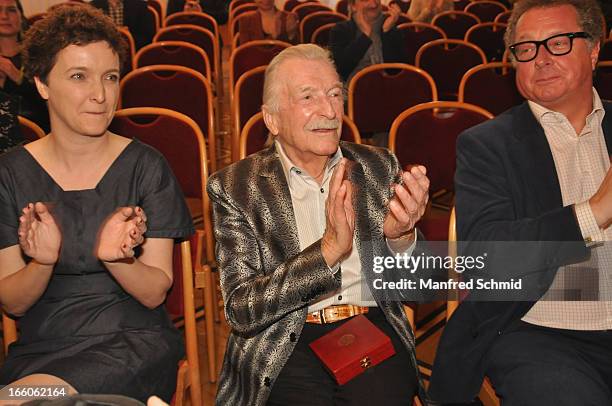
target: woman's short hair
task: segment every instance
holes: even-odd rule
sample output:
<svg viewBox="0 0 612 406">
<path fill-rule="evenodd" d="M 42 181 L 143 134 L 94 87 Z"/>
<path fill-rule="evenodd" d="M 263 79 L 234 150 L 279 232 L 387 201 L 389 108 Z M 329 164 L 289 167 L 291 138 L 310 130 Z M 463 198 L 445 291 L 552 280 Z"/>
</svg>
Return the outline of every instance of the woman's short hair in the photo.
<svg viewBox="0 0 612 406">
<path fill-rule="evenodd" d="M 99 10 L 89 5 L 66 5 L 57 7 L 50 11 L 47 16 L 34 24 L 26 34 L 23 47 L 23 62 L 25 75 L 29 78 L 37 77 L 46 84 L 48 75 L 56 62 L 58 53 L 65 48 L 71 45 L 78 45 L 82 46 L 101 41 L 107 42 L 111 49 L 119 56 L 120 67 L 125 59 L 127 47 L 118 29 L 111 19 L 105 15 Z"/>
<path fill-rule="evenodd" d="M 528 11 L 535 8 L 547 8 L 568 5 L 572 6 L 576 9 L 578 16 L 578 23 L 582 31 L 586 32 L 590 37 L 588 41 L 592 45 L 601 40 L 603 33 L 604 20 L 602 12 L 596 0 L 521 0 L 516 3 L 508 23 L 504 38 L 507 47 L 515 43 L 516 28 L 519 18 Z"/>
</svg>

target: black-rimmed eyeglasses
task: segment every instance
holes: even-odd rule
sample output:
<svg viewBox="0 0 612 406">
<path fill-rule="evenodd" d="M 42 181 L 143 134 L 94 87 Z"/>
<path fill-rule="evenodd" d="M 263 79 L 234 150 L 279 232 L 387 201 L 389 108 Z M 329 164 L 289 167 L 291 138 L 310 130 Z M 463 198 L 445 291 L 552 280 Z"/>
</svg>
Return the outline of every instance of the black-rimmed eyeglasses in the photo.
<svg viewBox="0 0 612 406">
<path fill-rule="evenodd" d="M 571 52 L 573 45 L 573 40 L 576 38 L 590 38 L 590 35 L 585 32 L 573 32 L 567 33 L 557 34 L 541 41 L 521 41 L 508 47 L 518 62 L 529 62 L 537 57 L 540 45 L 543 45 L 550 54 L 557 56 L 565 55 Z"/>
</svg>

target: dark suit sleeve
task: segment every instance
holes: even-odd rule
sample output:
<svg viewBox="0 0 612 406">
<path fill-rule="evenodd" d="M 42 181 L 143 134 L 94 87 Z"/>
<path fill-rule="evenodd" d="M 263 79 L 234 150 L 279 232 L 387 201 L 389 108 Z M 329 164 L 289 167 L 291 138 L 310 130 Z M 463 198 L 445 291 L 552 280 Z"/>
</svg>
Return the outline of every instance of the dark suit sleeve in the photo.
<svg viewBox="0 0 612 406">
<path fill-rule="evenodd" d="M 154 29 L 149 18 L 146 2 L 139 0 L 131 0 L 131 2 L 125 2 L 126 9 L 125 22 L 134 38 L 136 49 L 137 50 L 150 43 L 151 43 L 154 35 Z M 127 8 L 129 4 L 129 9 Z"/>
<path fill-rule="evenodd" d="M 507 144 L 501 140 L 507 139 L 504 129 L 489 122 L 486 126 L 478 126 L 460 135 L 457 145 L 456 194 L 456 205 L 458 240 L 466 242 L 463 254 L 476 255 L 488 254 L 487 264 L 482 274 L 470 275 L 466 273 L 464 277 L 494 277 L 499 280 L 509 280 L 513 278 L 524 278 L 520 300 L 537 300 L 549 288 L 559 266 L 575 263 L 586 259 L 589 253 L 585 245 L 571 206 L 553 208 L 548 210 L 532 210 L 531 215 L 524 215 L 525 205 L 536 206 L 535 198 L 523 181 L 514 161 L 510 158 Z M 489 298 L 498 301 L 498 296 Z"/>
<path fill-rule="evenodd" d="M 330 45 L 334 60 L 338 71 L 343 80 L 346 80 L 351 73 L 357 66 L 362 57 L 365 55 L 372 42 L 370 38 L 362 32 L 356 37 L 354 31 L 359 29 L 350 22 L 343 22 L 335 25 L 330 32 Z"/>
<path fill-rule="evenodd" d="M 457 169 L 455 178 L 457 195 L 458 227 L 459 238 L 467 240 L 526 241 L 581 241 L 582 237 L 571 206 L 560 207 L 529 218 L 515 218 L 514 201 L 520 199 L 512 189 L 508 171 L 513 169 L 504 167 L 503 151 L 495 148 L 494 142 L 489 142 L 496 134 L 479 134 L 475 131 L 468 131 L 459 137 L 457 145 Z M 529 191 L 523 190 L 522 192 L 527 199 Z"/>
<path fill-rule="evenodd" d="M 335 291 L 341 286 L 340 272 L 333 273 L 322 257 L 320 240 L 305 249 L 297 255 L 278 265 L 273 269 L 265 269 L 264 255 L 272 250 L 284 249 L 281 247 L 262 246 L 263 241 L 259 241 L 249 220 L 268 221 L 262 218 L 249 219 L 224 189 L 220 177 L 212 176 L 208 185 L 208 192 L 213 204 L 216 255 L 220 273 L 222 291 L 225 304 L 225 312 L 228 323 L 235 332 L 242 335 L 251 336 L 270 326 L 289 313 L 304 307 L 321 295 Z"/>
</svg>

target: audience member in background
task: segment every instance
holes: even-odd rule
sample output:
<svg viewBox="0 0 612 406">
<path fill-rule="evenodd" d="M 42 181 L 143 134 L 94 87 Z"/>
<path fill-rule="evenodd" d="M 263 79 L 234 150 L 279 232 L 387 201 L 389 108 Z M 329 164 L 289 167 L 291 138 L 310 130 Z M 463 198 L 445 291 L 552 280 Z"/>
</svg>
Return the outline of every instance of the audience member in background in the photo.
<svg viewBox="0 0 612 406">
<path fill-rule="evenodd" d="M 20 131 L 18 120 L 18 113 L 19 103 L 14 98 L 7 94 L 0 91 L 0 154 L 1 154 L 14 147 L 23 143 L 24 139 Z"/>
<path fill-rule="evenodd" d="M 429 389 L 433 400 L 443 403 L 468 402 L 476 397 L 486 373 L 504 405 L 572 406 L 573 405 L 612 405 L 612 254 L 609 243 L 612 237 L 612 169 L 609 164 L 612 147 L 612 104 L 601 101 L 591 82 L 600 47 L 602 14 L 595 0 L 520 0 L 515 6 L 506 31 L 506 44 L 512 53 L 518 89 L 528 101 L 460 135 L 457 142 L 456 199 L 458 241 L 491 242 L 511 258 L 497 262 L 493 275 L 508 280 L 514 276 L 527 281 L 521 289 L 531 293 L 522 300 L 489 302 L 463 301 L 447 324 L 439 345 Z M 520 254 L 510 250 L 518 244 L 502 242 L 522 242 Z"/>
<path fill-rule="evenodd" d="M 21 52 L 21 43 L 24 21 L 23 10 L 19 0 L 0 0 L 0 90 L 8 94 L 18 102 L 19 106 L 18 110 L 19 114 L 30 119 L 47 131 L 49 130 L 49 119 L 46 104 L 37 92 L 33 83 L 25 79 L 22 71 Z"/>
<path fill-rule="evenodd" d="M 212 16 L 216 21 L 219 26 L 227 23 L 228 17 L 229 0 L 168 0 L 167 11 L 167 16 L 177 12 L 188 11 L 192 11 L 203 12 Z"/>
<path fill-rule="evenodd" d="M 152 42 L 154 34 L 154 27 L 148 16 L 146 1 L 140 0 L 92 0 L 91 5 L 102 10 L 106 14 L 108 14 L 118 27 L 126 26 L 134 38 L 135 45 L 137 50 L 146 45 Z"/>
<path fill-rule="evenodd" d="M 453 0 L 412 0 L 407 14 L 410 19 L 415 22 L 424 22 L 428 23 L 431 22 L 435 15 L 442 12 L 453 10 L 454 7 Z"/>
<path fill-rule="evenodd" d="M 258 8 L 256 11 L 250 12 L 240 20 L 240 35 L 239 37 L 241 45 L 246 42 L 255 40 L 272 39 L 295 43 L 298 41 L 298 19 L 297 14 L 279 10 L 275 7 L 274 0 L 254 0 Z"/>
<path fill-rule="evenodd" d="M 162 304 L 172 283 L 173 239 L 193 234 L 192 221 L 180 189 L 163 156 L 148 145 L 107 131 L 119 99 L 119 67 L 125 51 L 121 35 L 111 20 L 93 7 L 83 5 L 57 7 L 29 30 L 24 43 L 25 74 L 34 78 L 38 90 L 48 102 L 52 130 L 46 137 L 0 155 L 0 304 L 5 312 L 18 317 L 19 339 L 10 346 L 0 373 L 0 385 L 31 387 L 50 385 L 66 388 L 66 392 L 120 394 L 144 401 L 154 393 L 168 402 L 175 391 L 178 362 L 184 354 L 181 334 L 174 328 Z M 8 387 L 0 390 L 0 399 L 8 399 Z"/>
<path fill-rule="evenodd" d="M 349 0 L 349 6 L 351 13 L 351 20 L 337 23 L 330 32 L 330 45 L 337 70 L 344 81 L 348 84 L 351 78 L 360 70 L 371 65 L 386 62 L 405 62 L 406 58 L 402 47 L 403 35 L 396 27 L 401 10 L 396 4 L 391 4 L 387 15 L 382 13 L 380 0 Z"/>
<path fill-rule="evenodd" d="M 406 1 L 402 0 L 393 0 L 389 1 L 388 5 L 393 4 L 397 4 L 400 9 L 402 13 L 407 13 L 408 9 L 410 6 L 411 2 L 410 0 Z"/>
</svg>

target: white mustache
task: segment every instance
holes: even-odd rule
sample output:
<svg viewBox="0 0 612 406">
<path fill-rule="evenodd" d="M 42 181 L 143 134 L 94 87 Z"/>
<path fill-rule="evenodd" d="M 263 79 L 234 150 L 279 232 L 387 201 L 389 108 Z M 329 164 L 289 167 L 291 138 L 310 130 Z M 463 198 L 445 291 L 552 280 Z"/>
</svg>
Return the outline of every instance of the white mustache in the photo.
<svg viewBox="0 0 612 406">
<path fill-rule="evenodd" d="M 339 119 L 334 119 L 332 120 L 318 120 L 314 122 L 310 123 L 306 126 L 306 130 L 317 130 L 322 129 L 326 130 L 337 129 L 339 128 L 341 123 Z"/>
</svg>

